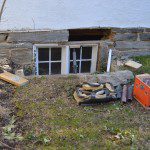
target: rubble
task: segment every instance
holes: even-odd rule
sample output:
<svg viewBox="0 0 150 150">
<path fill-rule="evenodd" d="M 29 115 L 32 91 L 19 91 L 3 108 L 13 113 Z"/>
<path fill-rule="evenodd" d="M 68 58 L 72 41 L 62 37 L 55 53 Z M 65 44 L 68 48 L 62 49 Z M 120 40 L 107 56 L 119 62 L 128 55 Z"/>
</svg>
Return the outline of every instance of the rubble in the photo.
<svg viewBox="0 0 150 150">
<path fill-rule="evenodd" d="M 12 68 L 10 64 L 11 64 L 11 61 L 9 59 L 5 58 L 1 59 L 0 58 L 0 62 L 1 74 L 3 71 L 12 72 Z"/>
</svg>

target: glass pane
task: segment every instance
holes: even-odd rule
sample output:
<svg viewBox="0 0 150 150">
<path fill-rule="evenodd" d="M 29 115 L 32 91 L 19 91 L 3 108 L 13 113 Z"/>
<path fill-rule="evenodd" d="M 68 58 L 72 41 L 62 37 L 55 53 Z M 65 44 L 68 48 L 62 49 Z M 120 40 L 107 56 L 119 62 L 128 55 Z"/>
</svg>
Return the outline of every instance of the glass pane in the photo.
<svg viewBox="0 0 150 150">
<path fill-rule="evenodd" d="M 90 73 L 91 65 L 91 61 L 82 61 L 81 64 L 81 73 Z"/>
<path fill-rule="evenodd" d="M 54 61 L 59 60 L 60 62 L 61 58 L 61 48 L 51 48 L 51 61 Z"/>
<path fill-rule="evenodd" d="M 39 48 L 38 51 L 38 57 L 39 61 L 49 61 L 49 48 Z"/>
<path fill-rule="evenodd" d="M 49 63 L 39 63 L 39 75 L 49 75 Z"/>
<path fill-rule="evenodd" d="M 70 73 L 74 73 L 74 72 L 73 69 L 74 71 L 73 62 L 70 62 Z M 77 73 L 79 73 L 79 61 L 77 61 Z"/>
<path fill-rule="evenodd" d="M 51 74 L 61 74 L 61 63 L 59 62 L 57 63 L 51 63 Z"/>
<path fill-rule="evenodd" d="M 83 47 L 82 50 L 82 59 L 91 59 L 92 57 L 92 47 Z"/>
<path fill-rule="evenodd" d="M 73 60 L 73 52 L 75 49 L 76 53 L 76 59 L 79 60 L 80 58 L 80 48 L 71 48 L 70 51 L 70 60 Z"/>
</svg>

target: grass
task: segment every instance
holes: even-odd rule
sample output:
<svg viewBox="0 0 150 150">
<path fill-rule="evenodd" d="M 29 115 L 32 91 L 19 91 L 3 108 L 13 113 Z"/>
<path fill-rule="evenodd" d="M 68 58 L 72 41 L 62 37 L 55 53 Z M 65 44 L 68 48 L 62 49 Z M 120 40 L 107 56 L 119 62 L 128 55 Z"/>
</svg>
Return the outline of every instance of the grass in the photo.
<svg viewBox="0 0 150 150">
<path fill-rule="evenodd" d="M 50 77 L 46 78 L 45 77 L 41 78 L 36 78 L 30 81 L 29 85 L 25 87 L 18 88 L 16 93 L 12 101 L 13 104 L 16 108 L 16 117 L 18 121 L 19 130 L 21 131 L 24 138 L 22 145 L 23 149 L 42 149 L 46 150 L 55 149 L 71 149 L 117 149 L 148 149 L 149 147 L 150 134 L 149 129 L 149 111 L 145 110 L 142 106 L 135 101 L 128 103 L 124 105 L 119 101 L 101 105 L 97 106 L 88 106 L 90 107 L 77 106 L 76 102 L 72 96 L 75 85 L 80 82 L 78 78 L 73 77 Z"/>
<path fill-rule="evenodd" d="M 146 56 L 141 56 L 133 57 L 133 61 L 134 60 L 142 64 L 143 66 L 134 73 L 138 74 L 149 73 L 150 75 L 150 55 Z"/>
</svg>

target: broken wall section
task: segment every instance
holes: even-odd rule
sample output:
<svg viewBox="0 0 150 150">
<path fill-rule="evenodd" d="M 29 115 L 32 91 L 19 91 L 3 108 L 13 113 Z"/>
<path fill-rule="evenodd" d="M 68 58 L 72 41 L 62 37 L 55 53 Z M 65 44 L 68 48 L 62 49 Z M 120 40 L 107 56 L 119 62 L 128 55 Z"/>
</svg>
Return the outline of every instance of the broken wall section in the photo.
<svg viewBox="0 0 150 150">
<path fill-rule="evenodd" d="M 112 62 L 112 71 L 114 71 L 118 70 L 118 66 L 122 65 L 124 63 L 121 63 L 125 61 L 128 59 L 133 56 L 139 56 L 150 55 L 150 28 L 112 28 L 111 31 L 112 31 L 111 36 L 109 40 L 102 40 L 100 41 L 98 57 L 97 72 L 106 71 L 107 60 L 108 54 L 110 47 L 113 51 L 112 56 L 113 61 Z M 102 65 L 101 66 L 101 67 L 98 66 Z"/>
</svg>

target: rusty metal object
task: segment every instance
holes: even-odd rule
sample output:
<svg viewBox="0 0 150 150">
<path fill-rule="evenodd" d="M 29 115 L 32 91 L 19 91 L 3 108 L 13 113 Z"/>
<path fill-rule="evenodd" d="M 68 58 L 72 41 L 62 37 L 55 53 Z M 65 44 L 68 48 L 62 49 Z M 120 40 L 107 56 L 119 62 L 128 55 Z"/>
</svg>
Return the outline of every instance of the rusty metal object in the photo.
<svg viewBox="0 0 150 150">
<path fill-rule="evenodd" d="M 128 85 L 127 90 L 127 100 L 132 100 L 133 98 L 133 85 Z"/>
<path fill-rule="evenodd" d="M 127 102 L 127 85 L 124 85 L 123 88 L 122 96 L 121 101 L 125 103 Z"/>
<path fill-rule="evenodd" d="M 122 95 L 122 91 L 123 89 L 121 85 L 118 85 L 116 88 L 117 99 L 121 99 Z"/>
</svg>

